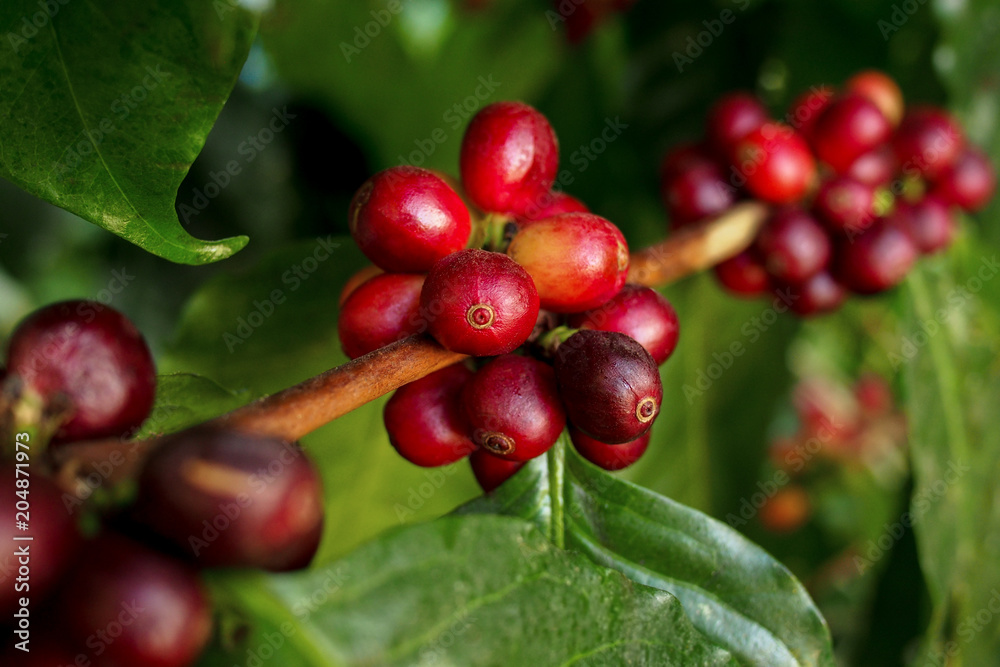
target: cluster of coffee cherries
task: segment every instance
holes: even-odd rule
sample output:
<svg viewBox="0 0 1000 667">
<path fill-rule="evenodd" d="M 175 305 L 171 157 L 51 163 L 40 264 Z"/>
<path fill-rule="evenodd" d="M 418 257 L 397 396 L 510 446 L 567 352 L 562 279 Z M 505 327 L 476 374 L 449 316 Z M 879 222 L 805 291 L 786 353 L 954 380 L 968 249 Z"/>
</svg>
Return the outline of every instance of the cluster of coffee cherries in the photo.
<svg viewBox="0 0 1000 667">
<path fill-rule="evenodd" d="M 870 69 L 852 76 L 839 91 L 817 86 L 797 98 L 783 120 L 772 120 L 764 106 L 750 94 L 734 93 L 721 97 L 708 112 L 705 141 L 678 147 L 667 154 L 661 167 L 661 191 L 674 229 L 723 213 L 743 198 L 752 198 L 774 206 L 774 211 L 751 248 L 715 267 L 717 279 L 728 291 L 746 298 L 774 293 L 801 317 L 835 311 L 849 294 L 875 294 L 899 284 L 920 255 L 937 252 L 951 244 L 957 225 L 955 209 L 977 212 L 992 198 L 996 183 L 994 169 L 982 151 L 967 142 L 961 125 L 943 109 L 927 106 L 905 108 L 902 93 L 892 78 Z"/>
<path fill-rule="evenodd" d="M 210 603 L 197 570 L 206 567 L 248 567 L 282 571 L 306 566 L 317 549 L 323 524 L 322 489 L 317 471 L 298 446 L 276 440 L 222 430 L 196 429 L 164 437 L 142 465 L 135 494 L 127 504 L 109 503 L 94 512 L 94 500 L 118 467 L 129 465 L 139 453 L 127 441 L 151 415 L 156 388 L 155 363 L 142 335 L 123 314 L 98 302 L 81 300 L 56 303 L 32 313 L 18 325 L 8 342 L 2 394 L 5 458 L 0 467 L 0 611 L 6 624 L 7 646 L 29 639 L 27 653 L 13 646 L 3 665 L 154 665 L 176 667 L 193 664 L 210 638 L 213 622 Z M 106 457 L 83 465 L 76 480 L 60 485 L 46 473 L 59 450 L 81 440 L 109 444 Z M 100 525 L 85 534 L 80 524 Z"/>
<path fill-rule="evenodd" d="M 461 186 L 447 176 L 405 165 L 379 172 L 360 187 L 349 208 L 349 229 L 363 253 L 374 263 L 349 280 L 342 295 L 339 335 L 345 353 L 353 359 L 411 335 L 429 332 L 445 349 L 473 357 L 398 389 L 385 406 L 384 419 L 392 444 L 404 458 L 420 466 L 440 466 L 471 456 L 473 470 L 484 489 L 491 490 L 529 461 L 549 450 L 567 425 L 578 452 L 602 468 L 619 469 L 637 460 L 648 444 L 650 428 L 661 407 L 662 389 L 658 369 L 676 347 L 678 332 L 676 313 L 668 301 L 650 288 L 626 284 L 630 258 L 626 241 L 617 227 L 565 192 L 553 191 L 558 165 L 558 143 L 545 115 L 520 102 L 499 102 L 483 108 L 471 121 L 462 140 L 460 160 Z"/>
</svg>

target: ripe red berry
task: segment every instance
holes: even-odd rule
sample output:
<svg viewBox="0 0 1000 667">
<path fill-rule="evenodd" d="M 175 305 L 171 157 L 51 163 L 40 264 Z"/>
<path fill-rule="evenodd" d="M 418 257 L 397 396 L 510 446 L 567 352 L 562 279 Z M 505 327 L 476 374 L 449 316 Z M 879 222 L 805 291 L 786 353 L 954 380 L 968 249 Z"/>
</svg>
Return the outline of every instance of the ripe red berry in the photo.
<svg viewBox="0 0 1000 667">
<path fill-rule="evenodd" d="M 425 276 L 421 274 L 382 273 L 368 280 L 352 292 L 342 306 L 338 324 L 338 334 L 345 355 L 353 359 L 424 330 L 426 323 L 420 316 L 420 298 Z"/>
<path fill-rule="evenodd" d="M 859 232 L 870 226 L 876 218 L 876 191 L 874 187 L 845 176 L 835 176 L 821 184 L 814 201 L 814 209 L 819 218 L 833 231 L 838 232 L 846 231 Z"/>
<path fill-rule="evenodd" d="M 441 260 L 433 267 L 427 278 L 420 299 L 420 314 L 427 322 L 430 333 L 448 350 L 476 356 L 493 356 L 513 351 L 524 342 L 532 332 L 539 312 L 539 296 L 531 277 L 522 267 L 505 255 L 478 249 L 465 249 Z"/>
<path fill-rule="evenodd" d="M 904 101 L 902 92 L 894 80 L 883 72 L 876 70 L 864 70 L 854 75 L 845 83 L 844 88 L 846 92 L 856 94 L 868 99 L 878 108 L 893 127 L 898 126 L 903 116 L 904 108 Z"/>
<path fill-rule="evenodd" d="M 534 222 L 565 213 L 581 212 L 585 213 L 589 212 L 588 207 L 578 199 L 564 192 L 559 191 L 550 193 L 538 206 L 532 204 L 517 220 L 522 227 Z"/>
<path fill-rule="evenodd" d="M 736 202 L 736 189 L 726 181 L 726 176 L 721 167 L 714 163 L 707 163 L 682 172 L 664 183 L 663 196 L 672 227 L 676 228 L 709 217 L 713 217 L 729 209 Z"/>
<path fill-rule="evenodd" d="M 945 202 L 959 207 L 969 212 L 979 211 L 992 199 L 996 188 L 996 173 L 987 156 L 976 147 L 968 147 L 960 153 L 952 164 L 944 168 L 934 181 L 931 192 Z"/>
<path fill-rule="evenodd" d="M 597 441 L 575 428 L 570 428 L 569 432 L 574 446 L 581 456 L 600 468 L 611 471 L 621 470 L 635 463 L 644 454 L 648 447 L 651 435 L 650 430 L 635 440 L 627 443 L 610 445 Z"/>
<path fill-rule="evenodd" d="M 708 111 L 706 125 L 706 135 L 709 144 L 720 158 L 728 158 L 739 141 L 768 122 L 769 118 L 767 111 L 757 98 L 748 93 L 734 92 L 721 96 Z"/>
<path fill-rule="evenodd" d="M 889 140 L 892 133 L 892 126 L 877 106 L 867 98 L 856 94 L 850 94 L 835 101 L 822 113 L 813 129 L 813 143 L 817 156 L 837 173 L 844 173 L 856 159 Z"/>
<path fill-rule="evenodd" d="M 670 357 L 677 345 L 679 334 L 679 325 L 676 312 L 668 300 L 656 291 L 647 287 L 627 284 L 616 296 L 598 308 L 569 316 L 568 323 L 569 327 L 619 332 L 631 337 L 647 350 L 658 365 L 662 364 Z"/>
<path fill-rule="evenodd" d="M 834 92 L 830 87 L 825 85 L 812 88 L 798 96 L 790 106 L 786 117 L 790 125 L 796 129 L 808 142 L 812 142 L 816 122 L 822 113 L 834 99 Z"/>
<path fill-rule="evenodd" d="M 771 279 L 767 272 L 762 260 L 754 249 L 748 249 L 714 266 L 714 272 L 721 285 L 730 292 L 740 297 L 753 297 L 762 295 L 771 289 L 772 285 Z"/>
<path fill-rule="evenodd" d="M 477 481 L 484 492 L 489 493 L 496 489 L 520 470 L 527 462 L 519 461 L 513 461 L 494 455 L 485 449 L 478 449 L 469 456 L 472 471 Z"/>
<path fill-rule="evenodd" d="M 465 385 L 473 376 L 473 372 L 460 363 L 435 372 L 396 390 L 385 406 L 383 413 L 384 422 L 392 445 L 401 456 L 413 464 L 425 467 L 434 467 L 453 463 L 469 455 L 476 447 L 471 439 L 472 429 L 465 412 L 462 395 Z"/>
<path fill-rule="evenodd" d="M 839 243 L 834 256 L 833 275 L 840 282 L 855 292 L 862 294 L 873 294 L 890 288 L 901 282 L 912 266 L 919 252 L 909 234 L 898 225 L 883 219 L 852 239 Z"/>
<path fill-rule="evenodd" d="M 544 453 L 553 446 L 565 426 L 566 420 L 552 368 L 539 360 L 509 354 L 498 357 L 481 368 L 466 386 L 464 393 L 464 404 L 473 429 L 473 439 L 476 444 L 497 456 L 513 461 L 527 461 Z"/>
<path fill-rule="evenodd" d="M 889 184 L 896 175 L 898 166 L 895 154 L 889 144 L 883 144 L 873 150 L 861 155 L 844 171 L 843 175 L 870 186 L 876 187 Z"/>
<path fill-rule="evenodd" d="M 831 252 L 831 244 L 826 232 L 813 217 L 801 209 L 789 208 L 775 213 L 762 230 L 757 238 L 756 247 L 769 274 L 780 281 L 789 282 L 801 282 L 823 269 L 828 263 Z"/>
<path fill-rule="evenodd" d="M 383 270 L 376 266 L 369 264 L 356 272 L 346 281 L 341 291 L 338 301 L 338 305 L 342 307 L 350 295 L 359 287 L 372 278 L 383 273 Z"/>
<path fill-rule="evenodd" d="M 135 515 L 140 521 L 171 542 L 191 560 L 203 566 L 254 567 L 280 571 L 304 568 L 316 553 L 323 525 L 323 494 L 318 472 L 303 451 L 295 445 L 270 438 L 216 429 L 203 429 L 178 433 L 166 439 L 149 457 L 140 475 Z"/>
<path fill-rule="evenodd" d="M 555 358 L 555 369 L 560 391 L 570 420 L 576 428 L 601 442 L 612 444 L 630 442 L 648 431 L 659 412 L 662 400 L 662 386 L 656 363 L 646 350 L 632 338 L 620 333 L 581 329 L 558 347 Z"/>
<path fill-rule="evenodd" d="M 537 289 L 542 309 L 560 313 L 578 312 L 599 306 L 618 293 L 625 283 L 630 261 L 627 243 L 617 227 L 605 219 L 590 213 L 568 213 L 537 222 L 519 231 L 508 247 L 507 254 L 529 273 Z"/>
<path fill-rule="evenodd" d="M 949 166 L 955 162 L 965 146 L 965 137 L 961 127 L 956 120 L 943 110 L 932 107 L 925 106 L 911 109 L 906 113 L 893 139 L 893 146 L 897 159 L 904 174 L 915 174 L 933 180 Z"/>
<path fill-rule="evenodd" d="M 527 104 L 507 101 L 491 104 L 479 111 L 469 124 L 462 141 L 460 160 L 461 178 L 468 195 L 477 206 L 485 211 L 520 215 L 545 197 L 554 183 L 558 165 L 558 144 L 556 136 L 545 116 Z"/>
<path fill-rule="evenodd" d="M 352 235 L 362 252 L 374 263 L 386 271 L 406 273 L 425 272 L 439 259 L 466 246 L 471 232 L 469 212 L 460 196 L 440 178 L 428 170 L 404 165 L 388 169 L 373 176 L 357 191 L 350 205 L 349 224 Z"/>
<path fill-rule="evenodd" d="M 930 195 L 917 202 L 900 201 L 890 218 L 907 232 L 920 252 L 926 254 L 932 253 L 945 249 L 951 244 L 956 231 L 957 223 L 948 206 L 935 196 Z"/>
<path fill-rule="evenodd" d="M 739 175 L 745 180 L 747 190 L 757 198 L 771 203 L 780 204 L 792 203 L 804 197 L 814 181 L 816 172 L 814 159 L 805 140 L 790 127 L 775 123 L 770 123 L 751 132 L 736 144 L 734 166 Z"/>
<path fill-rule="evenodd" d="M 846 298 L 847 293 L 844 287 L 834 279 L 828 271 L 822 270 L 802 282 L 784 286 L 782 293 L 789 296 L 788 303 L 790 310 L 800 316 L 807 317 L 832 312 L 839 308 Z"/>
<path fill-rule="evenodd" d="M 37 310 L 20 323 L 11 336 L 7 354 L 8 371 L 19 376 L 30 390 L 37 392 L 45 401 L 68 399 L 71 413 L 55 435 L 58 442 L 106 437 L 131 435 L 149 415 L 153 404 L 156 378 L 152 356 L 141 334 L 127 318 L 117 311 L 94 301 L 77 300 L 56 303 Z"/>
</svg>

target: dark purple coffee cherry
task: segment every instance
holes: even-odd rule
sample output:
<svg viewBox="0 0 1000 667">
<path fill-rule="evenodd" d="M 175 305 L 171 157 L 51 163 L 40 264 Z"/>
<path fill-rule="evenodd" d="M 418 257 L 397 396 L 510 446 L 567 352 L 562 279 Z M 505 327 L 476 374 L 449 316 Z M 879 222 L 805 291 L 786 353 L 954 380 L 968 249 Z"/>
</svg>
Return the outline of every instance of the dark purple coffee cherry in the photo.
<svg viewBox="0 0 1000 667">
<path fill-rule="evenodd" d="M 485 449 L 478 449 L 469 456 L 471 468 L 476 480 L 485 493 L 489 493 L 500 486 L 520 470 L 527 463 L 523 461 L 514 461 L 494 455 Z"/>
<path fill-rule="evenodd" d="M 584 458 L 600 468 L 611 471 L 621 470 L 634 464 L 646 451 L 650 442 L 651 430 L 647 432 L 635 440 L 624 444 L 606 444 L 593 439 L 577 429 L 571 427 L 569 431 L 573 444 L 579 454 Z"/>
</svg>

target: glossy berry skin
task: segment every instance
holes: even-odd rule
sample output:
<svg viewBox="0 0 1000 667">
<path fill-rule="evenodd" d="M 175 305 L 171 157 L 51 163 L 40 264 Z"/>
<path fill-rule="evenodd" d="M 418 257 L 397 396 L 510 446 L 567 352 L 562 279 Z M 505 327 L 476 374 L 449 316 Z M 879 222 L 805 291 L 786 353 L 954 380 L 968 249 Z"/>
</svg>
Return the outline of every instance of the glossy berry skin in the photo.
<svg viewBox="0 0 1000 667">
<path fill-rule="evenodd" d="M 383 270 L 376 266 L 370 264 L 356 271 L 345 283 L 338 299 L 338 305 L 342 307 L 350 295 L 359 287 L 374 277 L 383 273 Z"/>
<path fill-rule="evenodd" d="M 933 180 L 949 166 L 954 163 L 965 147 L 965 137 L 961 127 L 956 120 L 944 111 L 933 107 L 924 106 L 911 109 L 906 114 L 893 139 L 893 148 L 903 173 L 909 175 L 917 175 Z"/>
<path fill-rule="evenodd" d="M 134 516 L 153 531 L 175 545 L 181 553 L 199 566 L 251 567 L 283 572 L 305 567 L 315 554 L 321 535 L 324 514 L 322 486 L 317 470 L 303 451 L 295 445 L 266 437 L 215 429 L 199 429 L 171 435 L 151 455 L 141 472 Z"/>
<path fill-rule="evenodd" d="M 349 209 L 349 223 L 351 234 L 361 250 L 373 263 L 386 271 L 404 273 L 426 272 L 439 259 L 466 246 L 471 232 L 469 212 L 460 196 L 438 176 L 428 170 L 404 165 L 387 169 L 370 178 L 355 194 Z"/>
<path fill-rule="evenodd" d="M 676 228 L 709 217 L 714 217 L 729 209 L 736 202 L 736 188 L 729 184 L 722 168 L 712 162 L 689 169 L 664 184 L 663 197 L 671 222 L 672 227 Z"/>
<path fill-rule="evenodd" d="M 537 289 L 542 309 L 559 313 L 581 312 L 598 306 L 609 300 L 624 286 L 628 271 L 630 258 L 626 241 L 616 226 L 602 217 L 587 213 L 568 213 L 537 222 L 520 231 L 510 243 L 506 253 L 529 273 Z"/>
<path fill-rule="evenodd" d="M 904 110 L 904 101 L 902 91 L 892 78 L 878 70 L 864 70 L 854 75 L 845 82 L 844 88 L 847 93 L 852 93 L 866 98 L 876 106 L 893 127 L 898 126 L 903 116 Z"/>
<path fill-rule="evenodd" d="M 976 147 L 968 147 L 960 153 L 952 164 L 944 168 L 931 187 L 932 194 L 949 204 L 955 205 L 969 212 L 978 212 L 992 199 L 996 189 L 996 173 L 987 156 Z"/>
<path fill-rule="evenodd" d="M 461 146 L 460 163 L 461 179 L 468 195 L 479 208 L 485 211 L 521 215 L 544 199 L 554 183 L 558 165 L 558 144 L 555 133 L 545 116 L 530 106 L 519 102 L 504 101 L 488 105 L 478 112 L 467 127 Z"/>
<path fill-rule="evenodd" d="M 7 369 L 22 379 L 27 387 L 36 392 L 46 401 L 59 400 L 60 395 L 69 400 L 70 414 L 56 434 L 54 442 L 131 435 L 150 414 L 154 399 L 156 374 L 152 356 L 141 334 L 125 316 L 113 309 L 94 301 L 76 300 L 57 303 L 38 309 L 20 323 L 10 338 L 7 356 Z"/>
<path fill-rule="evenodd" d="M 469 456 L 471 468 L 475 478 L 485 493 L 489 493 L 500 486 L 520 470 L 527 462 L 519 461 L 513 461 L 494 455 L 485 449 L 478 449 Z"/>
<path fill-rule="evenodd" d="M 358 287 L 351 293 L 342 306 L 339 320 L 338 335 L 344 352 L 351 360 L 425 329 L 427 325 L 420 315 L 420 296 L 426 277 L 421 274 L 382 273 L 370 279 Z"/>
<path fill-rule="evenodd" d="M 866 97 L 852 94 L 836 100 L 824 111 L 817 121 L 813 131 L 813 145 L 817 156 L 837 173 L 844 173 L 857 158 L 889 140 L 892 134 L 892 125 L 875 104 Z"/>
<path fill-rule="evenodd" d="M 429 273 L 420 297 L 420 312 L 434 338 L 449 350 L 474 356 L 493 356 L 513 351 L 524 342 L 532 332 L 539 313 L 539 297 L 531 278 L 523 268 L 503 254 L 476 249 L 467 249 L 440 260 Z"/>
<path fill-rule="evenodd" d="M 776 212 L 760 233 L 756 242 L 756 248 L 762 258 L 768 273 L 779 281 L 790 282 L 802 282 L 825 267 L 830 259 L 831 251 L 831 244 L 826 232 L 814 218 L 801 209 L 791 208 Z"/>
<path fill-rule="evenodd" d="M 18 598 L 30 594 L 33 608 L 49 594 L 77 556 L 81 540 L 73 517 L 63 503 L 62 492 L 50 479 L 37 475 L 17 477 L 14 464 L 2 464 L 0 468 L 0 496 L 4 499 L 0 504 L 0 611 L 8 620 L 18 606 Z M 28 591 L 16 591 L 15 579 L 18 575 L 18 548 L 30 543 L 30 575 Z M 16 531 L 16 521 L 25 519 L 25 514 L 29 517 L 30 532 Z M 28 511 L 18 516 L 17 503 L 25 500 L 29 507 Z M 29 543 L 15 541 L 15 537 L 29 535 L 34 539 Z"/>
<path fill-rule="evenodd" d="M 481 368 L 466 386 L 463 397 L 466 411 L 473 428 L 473 439 L 475 443 L 492 454 L 511 461 L 527 461 L 544 453 L 553 446 L 565 426 L 566 418 L 556 385 L 554 370 L 550 366 L 536 359 L 509 354 L 498 357 Z"/>
<path fill-rule="evenodd" d="M 662 386 L 656 363 L 646 350 L 632 338 L 620 333 L 581 329 L 558 347 L 555 357 L 555 369 L 560 391 L 570 420 L 575 427 L 589 436 L 603 443 L 618 444 L 632 441 L 648 431 L 659 412 L 662 400 Z"/>
<path fill-rule="evenodd" d="M 807 144 L 802 137 L 788 126 L 770 123 L 748 134 L 736 144 L 734 168 L 745 181 L 745 188 L 757 198 L 770 203 L 781 204 L 796 202 L 805 196 L 814 181 L 816 173 L 815 162 Z"/>
<path fill-rule="evenodd" d="M 808 317 L 832 312 L 838 309 L 847 297 L 847 290 L 839 283 L 833 277 L 828 271 L 824 269 L 802 282 L 791 285 L 785 285 L 783 289 L 779 288 L 779 293 L 789 295 L 790 299 L 788 304 L 791 311 L 802 317 Z"/>
<path fill-rule="evenodd" d="M 789 124 L 796 129 L 802 137 L 811 143 L 813 138 L 815 124 L 822 113 L 834 99 L 834 91 L 826 85 L 813 88 L 799 95 L 790 106 L 787 117 Z"/>
<path fill-rule="evenodd" d="M 833 274 L 837 280 L 855 292 L 861 294 L 871 294 L 886 290 L 900 283 L 912 267 L 919 251 L 908 233 L 897 224 L 892 224 L 886 220 L 882 220 L 851 240 L 838 244 L 833 265 Z"/>
<path fill-rule="evenodd" d="M 517 222 L 522 226 L 564 213 L 590 212 L 588 207 L 580 200 L 564 192 L 551 192 L 539 206 L 531 205 L 524 214 L 518 217 Z"/>
<path fill-rule="evenodd" d="M 720 158 L 728 158 L 739 141 L 768 122 L 769 118 L 767 111 L 760 101 L 749 93 L 735 92 L 721 96 L 713 105 L 707 114 L 706 133 L 708 144 Z"/>
<path fill-rule="evenodd" d="M 676 311 L 667 299 L 649 287 L 627 284 L 616 296 L 598 308 L 570 316 L 567 324 L 572 328 L 619 332 L 631 337 L 646 349 L 658 365 L 664 364 L 676 347 L 679 336 L 679 325 Z"/>
<path fill-rule="evenodd" d="M 714 272 L 718 281 L 727 291 L 741 297 L 754 297 L 762 295 L 769 291 L 772 286 L 772 280 L 768 274 L 763 262 L 755 250 L 749 249 L 721 262 L 714 267 Z"/>
<path fill-rule="evenodd" d="M 94 649 L 96 632 L 102 631 L 105 637 L 115 636 L 113 641 L 101 642 L 100 665 L 142 665 L 146 667 L 184 667 L 193 663 L 208 641 L 212 624 L 211 611 L 205 591 L 195 571 L 179 561 L 118 535 L 106 534 L 90 544 L 68 583 L 60 592 L 58 607 L 65 632 L 73 642 Z"/>
<path fill-rule="evenodd" d="M 821 184 L 814 201 L 814 209 L 818 217 L 833 232 L 859 232 L 870 226 L 876 218 L 876 193 L 875 188 L 845 176 L 836 176 Z"/>
<path fill-rule="evenodd" d="M 581 456 L 593 464 L 605 470 L 614 471 L 620 470 L 628 467 L 635 463 L 644 454 L 648 447 L 651 435 L 650 430 L 635 440 L 627 443 L 611 445 L 600 442 L 592 438 L 575 428 L 570 428 L 569 431 L 574 447 Z"/>
<path fill-rule="evenodd" d="M 413 464 L 424 467 L 435 467 L 453 463 L 469 455 L 476 447 L 471 438 L 472 432 L 462 400 L 462 392 L 474 373 L 461 363 L 447 367 L 397 389 L 386 404 L 382 415 L 391 444 L 402 457 Z"/>
<path fill-rule="evenodd" d="M 955 235 L 957 224 L 955 218 L 947 205 L 935 196 L 929 195 L 916 202 L 899 201 L 891 219 L 907 232 L 919 251 L 924 254 L 931 254 L 949 247 Z"/>
<path fill-rule="evenodd" d="M 886 185 L 890 183 L 896 175 L 898 168 L 895 154 L 890 145 L 884 144 L 860 156 L 852 162 L 843 175 L 858 182 L 875 187 Z"/>
</svg>

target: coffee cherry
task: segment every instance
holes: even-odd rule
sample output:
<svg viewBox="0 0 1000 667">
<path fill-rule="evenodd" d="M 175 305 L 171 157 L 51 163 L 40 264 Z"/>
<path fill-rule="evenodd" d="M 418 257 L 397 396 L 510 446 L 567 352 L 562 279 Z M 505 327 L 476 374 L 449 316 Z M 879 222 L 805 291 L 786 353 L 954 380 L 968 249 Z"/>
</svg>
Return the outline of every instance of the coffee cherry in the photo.
<svg viewBox="0 0 1000 667">
<path fill-rule="evenodd" d="M 345 355 L 352 359 L 356 358 L 423 330 L 427 325 L 420 315 L 420 298 L 425 276 L 421 274 L 407 274 L 385 273 L 371 278 L 353 291 L 342 306 L 338 324 L 338 334 Z"/>
<path fill-rule="evenodd" d="M 789 282 L 802 282 L 819 271 L 827 265 L 831 252 L 831 244 L 826 232 L 808 213 L 799 209 L 785 209 L 774 214 L 757 238 L 756 247 L 769 274 L 780 281 Z"/>
<path fill-rule="evenodd" d="M 630 442 L 648 431 L 660 410 L 662 399 L 662 386 L 656 363 L 647 351 L 633 339 L 621 333 L 581 329 L 559 346 L 555 358 L 555 369 L 560 391 L 570 420 L 576 428 L 603 443 L 614 444 Z"/>
<path fill-rule="evenodd" d="M 789 533 L 797 530 L 807 523 L 812 512 L 808 494 L 800 485 L 790 485 L 780 489 L 761 506 L 759 513 L 759 519 L 766 530 L 777 533 Z"/>
<path fill-rule="evenodd" d="M 141 334 L 127 318 L 117 311 L 94 301 L 76 300 L 52 304 L 36 311 L 21 322 L 10 337 L 7 358 L 8 370 L 22 379 L 27 388 L 38 393 L 45 401 L 68 399 L 71 413 L 55 435 L 56 442 L 129 435 L 137 429 L 150 413 L 154 398 L 156 378 L 152 356 Z"/>
<path fill-rule="evenodd" d="M 476 447 L 471 439 L 472 429 L 465 412 L 462 395 L 465 385 L 474 376 L 473 372 L 460 363 L 440 370 L 397 389 L 385 406 L 383 413 L 384 422 L 392 445 L 401 456 L 413 464 L 424 467 L 434 467 L 453 463 L 469 455 Z"/>
<path fill-rule="evenodd" d="M 499 102 L 487 106 L 477 113 L 468 126 L 462 141 L 460 160 L 461 177 L 467 193 L 474 203 L 484 211 L 521 215 L 547 195 L 554 182 L 558 165 L 558 144 L 555 133 L 544 115 L 528 105 L 517 102 Z"/>
<path fill-rule="evenodd" d="M 735 295 L 743 297 L 753 297 L 762 295 L 771 289 L 772 285 L 771 279 L 767 272 L 762 260 L 754 249 L 748 249 L 714 266 L 714 272 L 718 280 L 723 287 Z"/>
<path fill-rule="evenodd" d="M 568 213 L 534 223 L 519 232 L 510 243 L 507 254 L 529 273 L 537 289 L 542 309 L 560 313 L 578 312 L 599 306 L 618 293 L 625 283 L 629 266 L 629 251 L 624 237 L 614 224 L 596 215 L 587 213 Z"/>
<path fill-rule="evenodd" d="M 817 121 L 814 130 L 813 143 L 817 156 L 837 173 L 844 173 L 855 160 L 889 140 L 892 133 L 892 126 L 877 106 L 867 98 L 853 93 L 834 101 L 822 114 Z"/>
<path fill-rule="evenodd" d="M 846 169 L 843 175 L 856 181 L 874 187 L 888 185 L 896 175 L 898 166 L 895 155 L 890 145 L 884 144 L 860 156 Z"/>
<path fill-rule="evenodd" d="M 790 106 L 787 116 L 788 121 L 808 143 L 812 144 L 815 124 L 822 113 L 834 99 L 833 92 L 828 86 L 818 86 L 806 91 L 797 97 Z"/>
<path fill-rule="evenodd" d="M 757 98 L 748 93 L 736 92 L 724 95 L 718 99 L 708 111 L 706 125 L 706 134 L 709 145 L 720 158 L 730 158 L 737 143 L 749 134 L 763 126 L 769 119 L 768 112 Z"/>
<path fill-rule="evenodd" d="M 428 170 L 409 166 L 397 166 L 378 173 L 361 186 L 350 204 L 349 223 L 351 234 L 362 251 L 374 264 L 387 271 L 405 273 L 425 272 L 439 259 L 465 247 L 471 232 L 470 215 L 460 196 L 440 178 Z"/>
<path fill-rule="evenodd" d="M 660 165 L 661 194 L 664 193 L 669 182 L 689 170 L 708 165 L 718 164 L 718 160 L 704 144 L 690 143 L 683 143 L 676 146 L 666 153 Z"/>
<path fill-rule="evenodd" d="M 815 163 L 806 141 L 790 127 L 775 123 L 770 123 L 751 132 L 736 144 L 734 164 L 736 169 L 745 180 L 747 190 L 759 199 L 776 204 L 785 204 L 797 201 L 805 195 L 815 179 Z"/>
<path fill-rule="evenodd" d="M 876 106 L 893 127 L 898 126 L 903 116 L 904 108 L 904 101 L 902 92 L 894 80 L 886 74 L 877 70 L 865 70 L 854 75 L 845 83 L 844 88 L 846 92 L 856 94 L 866 98 Z"/>
<path fill-rule="evenodd" d="M 137 519 L 171 542 L 189 558 L 204 566 L 253 567 L 282 571 L 305 567 L 316 553 L 323 525 L 323 497 L 319 474 L 303 451 L 295 445 L 264 437 L 215 429 L 200 429 L 171 435 L 152 453 L 141 472 L 134 514 Z"/>
<path fill-rule="evenodd" d="M 779 292 L 789 295 L 788 303 L 790 310 L 800 316 L 807 317 L 832 312 L 839 308 L 846 298 L 847 293 L 844 287 L 834 279 L 830 273 L 824 269 L 813 275 L 803 282 L 779 288 Z"/>
<path fill-rule="evenodd" d="M 930 195 L 917 202 L 900 201 L 890 218 L 907 232 L 920 252 L 926 254 L 933 253 L 947 248 L 951 243 L 955 234 L 957 225 L 954 217 L 948 207 L 937 197 Z"/>
<path fill-rule="evenodd" d="M 850 240 L 843 240 L 838 246 L 834 255 L 833 274 L 837 280 L 855 292 L 862 294 L 873 294 L 890 288 L 900 283 L 912 267 L 919 251 L 908 233 L 897 224 L 893 224 L 885 220 L 879 220 L 867 230 Z"/>
<path fill-rule="evenodd" d="M 346 281 L 341 291 L 338 301 L 338 305 L 342 307 L 350 295 L 359 287 L 372 278 L 383 273 L 383 270 L 376 266 L 370 264 L 357 271 Z"/>
<path fill-rule="evenodd" d="M 859 232 L 871 225 L 875 219 L 876 192 L 875 188 L 845 176 L 836 176 L 821 184 L 814 201 L 814 209 L 819 218 L 834 232 L 852 231 Z"/>
<path fill-rule="evenodd" d="M 627 284 L 616 296 L 598 308 L 570 316 L 567 323 L 571 328 L 616 331 L 632 338 L 647 350 L 659 366 L 670 357 L 677 345 L 679 334 L 679 326 L 676 312 L 668 300 L 656 291 L 647 287 Z"/>
<path fill-rule="evenodd" d="M 554 373 L 551 367 L 536 359 L 504 354 L 481 368 L 466 386 L 464 393 L 464 404 L 473 429 L 473 439 L 476 444 L 495 455 L 513 461 L 527 461 L 544 453 L 552 447 L 565 426 L 566 419 L 557 388 Z"/>
<path fill-rule="evenodd" d="M 944 168 L 933 184 L 931 192 L 945 202 L 959 207 L 969 212 L 976 212 L 982 209 L 992 198 L 996 188 L 996 173 L 987 156 L 976 147 L 968 147 L 960 153 L 952 164 Z"/>
<path fill-rule="evenodd" d="M 540 206 L 531 205 L 525 213 L 517 218 L 518 223 L 522 226 L 564 213 L 589 212 L 588 207 L 578 199 L 566 193 L 560 192 L 551 192 Z"/>
<path fill-rule="evenodd" d="M 580 455 L 587 460 L 600 468 L 611 471 L 621 470 L 635 463 L 645 452 L 648 447 L 651 435 L 650 430 L 635 440 L 627 443 L 611 445 L 600 442 L 592 438 L 575 428 L 570 428 L 569 431 L 573 444 Z"/>
<path fill-rule="evenodd" d="M 933 180 L 949 166 L 955 162 L 965 146 L 965 137 L 961 127 L 956 120 L 944 111 L 936 108 L 924 106 L 911 109 L 906 114 L 893 139 L 893 147 L 898 161 L 904 174 L 915 173 Z"/>
<path fill-rule="evenodd" d="M 195 572 L 181 562 L 118 535 L 105 535 L 90 544 L 67 585 L 60 593 L 58 607 L 66 634 L 75 643 L 93 648 L 96 632 L 110 633 L 109 627 L 118 632 L 113 641 L 101 642 L 100 665 L 142 665 L 146 667 L 185 667 L 193 663 L 209 639 L 212 617 L 206 594 Z"/>
<path fill-rule="evenodd" d="M 713 217 L 729 209 L 736 202 L 736 189 L 726 181 L 725 174 L 719 166 L 712 162 L 690 169 L 678 175 L 665 184 L 663 195 L 671 222 L 674 228 L 709 217 Z"/>
<path fill-rule="evenodd" d="M 427 321 L 430 333 L 446 348 L 452 351 L 477 356 L 493 356 L 513 351 L 524 342 L 532 332 L 539 312 L 539 296 L 531 277 L 522 267 L 503 254 L 476 249 L 465 249 L 441 260 L 433 267 L 426 280 L 420 299 L 420 315 Z M 540 221 L 531 227 L 546 224 Z"/>
<path fill-rule="evenodd" d="M 494 455 L 485 449 L 478 449 L 469 456 L 471 468 L 476 480 L 485 493 L 489 493 L 496 489 L 520 470 L 527 462 L 519 461 L 513 461 Z"/>
</svg>

